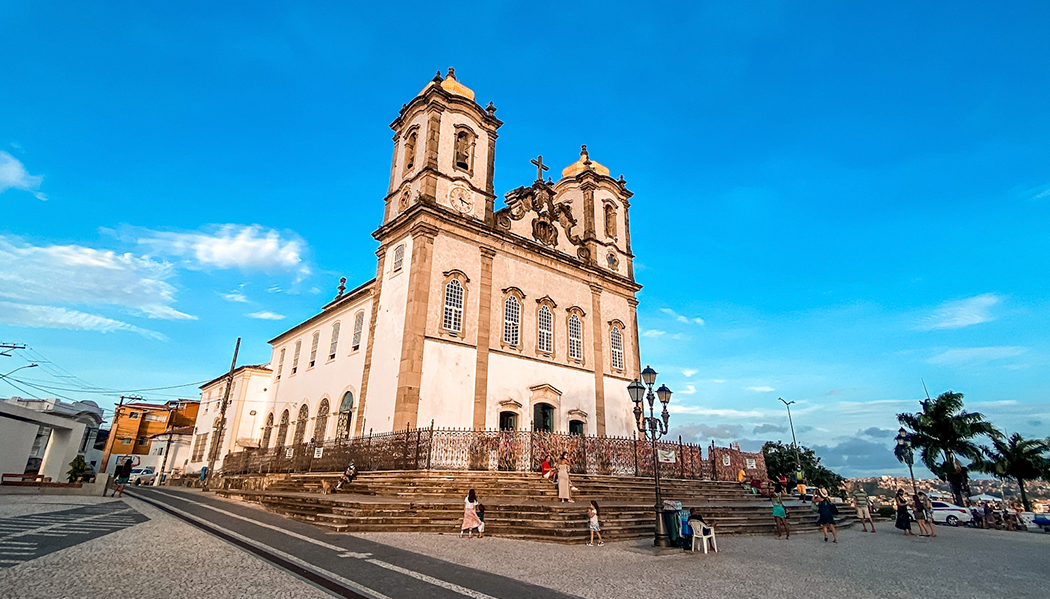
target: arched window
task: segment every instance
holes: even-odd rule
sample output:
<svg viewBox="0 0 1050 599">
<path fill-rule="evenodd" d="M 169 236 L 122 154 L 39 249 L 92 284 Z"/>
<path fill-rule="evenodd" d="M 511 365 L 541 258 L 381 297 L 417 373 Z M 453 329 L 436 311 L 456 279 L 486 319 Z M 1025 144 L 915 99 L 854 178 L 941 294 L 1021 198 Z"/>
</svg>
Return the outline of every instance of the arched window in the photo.
<svg viewBox="0 0 1050 599">
<path fill-rule="evenodd" d="M 286 349 L 282 348 L 279 355 L 279 362 L 276 377 L 278 381 L 281 377 L 283 370 L 283 364 L 285 359 Z"/>
<path fill-rule="evenodd" d="M 553 315 L 548 307 L 545 305 L 539 309 L 538 316 L 538 334 L 537 347 L 540 352 L 548 354 L 553 352 Z"/>
<path fill-rule="evenodd" d="M 293 445 L 299 445 L 303 443 L 305 434 L 306 426 L 309 418 L 308 414 L 309 412 L 308 407 L 304 402 L 299 411 L 293 438 Z"/>
<path fill-rule="evenodd" d="M 612 361 L 612 368 L 618 370 L 624 370 L 624 354 L 622 333 L 618 327 L 613 327 L 610 332 L 610 341 Z"/>
<path fill-rule="evenodd" d="M 411 170 L 414 166 L 418 133 L 416 131 L 412 131 L 407 137 L 405 143 L 405 151 L 404 170 L 406 173 Z"/>
<path fill-rule="evenodd" d="M 283 411 L 278 429 L 278 433 L 275 446 L 278 449 L 282 448 L 285 444 L 289 425 L 289 412 L 287 409 Z"/>
<path fill-rule="evenodd" d="M 352 351 L 356 351 L 360 348 L 363 325 L 363 320 L 364 316 L 363 312 L 358 312 L 355 316 L 353 337 L 352 342 Z"/>
<path fill-rule="evenodd" d="M 297 340 L 295 346 L 293 357 L 292 375 L 296 374 L 298 366 L 298 363 L 301 352 L 301 340 Z"/>
<path fill-rule="evenodd" d="M 336 358 L 338 343 L 340 328 L 340 322 L 337 322 L 332 325 L 332 331 L 329 355 L 329 360 L 333 360 Z"/>
<path fill-rule="evenodd" d="M 328 399 L 326 398 L 320 402 L 315 422 L 313 438 L 313 442 L 317 444 L 323 443 L 326 437 L 327 422 L 330 410 L 330 405 Z"/>
<path fill-rule="evenodd" d="M 605 203 L 604 208 L 605 231 L 606 237 L 615 238 L 617 235 L 617 218 L 616 209 L 614 205 L 610 203 Z"/>
<path fill-rule="evenodd" d="M 458 128 L 456 135 L 454 164 L 455 168 L 467 171 L 471 171 L 472 167 L 474 136 L 472 132 L 465 128 Z"/>
<path fill-rule="evenodd" d="M 503 341 L 507 344 L 515 347 L 519 344 L 520 338 L 520 325 L 521 309 L 517 298 L 513 296 L 508 296 L 505 302 L 504 309 L 504 326 Z"/>
<path fill-rule="evenodd" d="M 311 352 L 310 354 L 309 367 L 313 368 L 316 362 L 316 358 L 319 342 L 320 331 L 315 331 L 312 336 Z"/>
<path fill-rule="evenodd" d="M 583 349 L 583 329 L 581 320 L 577 314 L 571 314 L 568 320 L 568 352 L 569 358 L 578 361 L 582 359 Z"/>
<path fill-rule="evenodd" d="M 400 244 L 394 249 L 393 261 L 393 265 L 392 272 L 396 273 L 401 271 L 403 267 L 403 261 L 405 249 L 405 244 Z"/>
<path fill-rule="evenodd" d="M 354 406 L 354 397 L 352 392 L 347 391 L 340 402 L 337 422 L 336 435 L 336 439 L 345 439 L 349 437 L 350 427 L 352 418 L 352 414 Z"/>
<path fill-rule="evenodd" d="M 461 283 L 457 279 L 453 279 L 446 284 L 445 292 L 443 320 L 443 328 L 452 333 L 462 333 L 462 328 L 464 291 Z"/>
<path fill-rule="evenodd" d="M 272 412 L 267 415 L 261 438 L 260 449 L 268 449 L 273 430 L 274 417 Z"/>
</svg>

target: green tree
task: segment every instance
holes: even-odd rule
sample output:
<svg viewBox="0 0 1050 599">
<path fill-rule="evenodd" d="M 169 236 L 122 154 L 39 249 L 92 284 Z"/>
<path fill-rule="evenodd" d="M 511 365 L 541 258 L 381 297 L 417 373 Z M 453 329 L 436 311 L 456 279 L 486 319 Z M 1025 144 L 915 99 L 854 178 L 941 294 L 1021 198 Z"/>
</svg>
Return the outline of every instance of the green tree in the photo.
<svg viewBox="0 0 1050 599">
<path fill-rule="evenodd" d="M 827 488 L 830 493 L 840 496 L 844 496 L 843 484 L 845 479 L 841 476 L 820 464 L 821 458 L 815 455 L 814 450 L 799 445 L 798 458 L 807 483 L 810 487 L 819 488 Z M 766 465 L 768 475 L 775 480 L 783 475 L 792 480 L 796 471 L 796 454 L 794 448 L 790 445 L 778 441 L 765 443 L 762 449 Z"/>
<path fill-rule="evenodd" d="M 922 410 L 916 413 L 903 413 L 896 415 L 900 424 L 910 431 L 910 439 L 913 447 L 918 450 L 921 461 L 936 475 L 950 484 L 957 503 L 962 505 L 963 486 L 965 471 L 958 457 L 965 457 L 971 460 L 977 460 L 983 455 L 981 448 L 974 440 L 981 436 L 993 436 L 1000 433 L 978 412 L 966 412 L 963 408 L 963 395 L 950 390 L 933 399 L 927 399 L 920 402 Z"/>
<path fill-rule="evenodd" d="M 1001 435 L 992 436 L 992 448 L 982 448 L 984 454 L 973 462 L 973 468 L 992 475 L 1001 480 L 1014 479 L 1018 484 L 1025 511 L 1031 511 L 1024 484 L 1024 480 L 1033 480 L 1045 475 L 1046 461 L 1045 453 L 1050 450 L 1046 442 L 1036 439 L 1026 439 L 1016 432 L 1007 439 Z"/>
<path fill-rule="evenodd" d="M 69 463 L 70 469 L 67 473 L 68 482 L 76 482 L 81 477 L 85 476 L 89 469 L 84 457 L 83 455 L 78 455 Z"/>
</svg>

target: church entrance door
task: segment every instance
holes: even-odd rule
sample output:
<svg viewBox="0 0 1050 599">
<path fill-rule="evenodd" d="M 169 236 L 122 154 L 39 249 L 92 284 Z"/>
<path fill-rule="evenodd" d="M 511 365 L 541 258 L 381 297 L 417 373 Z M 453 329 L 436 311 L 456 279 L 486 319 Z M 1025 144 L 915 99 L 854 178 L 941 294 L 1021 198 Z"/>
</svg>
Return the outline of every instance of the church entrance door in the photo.
<svg viewBox="0 0 1050 599">
<path fill-rule="evenodd" d="M 534 407 L 533 427 L 535 431 L 554 433 L 554 413 L 555 409 L 552 405 L 544 403 L 536 403 Z"/>
</svg>

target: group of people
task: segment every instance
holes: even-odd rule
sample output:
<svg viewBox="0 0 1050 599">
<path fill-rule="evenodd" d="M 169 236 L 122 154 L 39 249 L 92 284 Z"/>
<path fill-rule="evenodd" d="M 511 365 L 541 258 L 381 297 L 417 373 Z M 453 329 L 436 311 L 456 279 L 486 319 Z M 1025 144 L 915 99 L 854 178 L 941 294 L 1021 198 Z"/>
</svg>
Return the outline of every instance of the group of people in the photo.
<svg viewBox="0 0 1050 599">
<path fill-rule="evenodd" d="M 824 541 L 828 542 L 828 532 L 832 534 L 832 542 L 837 544 L 837 530 L 835 526 L 835 516 L 839 511 L 831 500 L 827 488 L 820 488 L 813 498 L 813 508 L 817 514 L 817 522 L 824 536 Z M 774 485 L 774 490 L 771 496 L 777 540 L 783 535 L 786 540 L 790 540 L 790 529 L 787 509 L 784 503 L 784 484 L 778 480 Z M 875 527 L 872 523 L 872 533 Z M 867 519 L 870 523 L 870 514 Z"/>
<path fill-rule="evenodd" d="M 483 538 L 485 529 L 485 507 L 478 499 L 475 489 L 470 489 L 465 500 L 464 514 L 461 527 L 460 538 L 473 538 L 474 532 L 478 533 L 478 538 Z M 599 507 L 597 502 L 592 500 L 588 510 L 588 520 L 590 535 L 590 539 L 586 546 L 593 546 L 596 534 L 598 541 L 597 546 L 605 546 L 600 533 L 599 516 Z"/>
<path fill-rule="evenodd" d="M 911 527 L 911 516 L 908 510 L 910 502 L 914 510 L 914 519 L 919 529 L 919 536 L 926 537 L 937 537 L 936 530 L 933 519 L 933 507 L 930 498 L 923 492 L 913 495 L 911 499 L 907 498 L 903 488 L 899 488 L 894 499 L 896 510 L 896 516 L 895 527 L 903 531 L 905 536 L 915 536 Z"/>
<path fill-rule="evenodd" d="M 552 456 L 547 456 L 541 465 L 541 473 L 542 477 L 558 487 L 558 494 L 560 502 L 567 502 L 572 503 L 576 502 L 571 497 L 571 492 L 580 490 L 571 485 L 569 473 L 571 463 L 568 457 L 568 452 L 563 452 L 557 462 L 556 469 L 552 464 Z"/>
</svg>

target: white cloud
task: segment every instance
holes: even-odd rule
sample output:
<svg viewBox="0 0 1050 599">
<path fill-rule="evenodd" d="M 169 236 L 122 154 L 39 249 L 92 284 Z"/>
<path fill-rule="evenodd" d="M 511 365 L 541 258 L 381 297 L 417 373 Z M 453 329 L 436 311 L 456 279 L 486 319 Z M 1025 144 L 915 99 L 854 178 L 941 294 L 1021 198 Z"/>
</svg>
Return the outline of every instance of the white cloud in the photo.
<svg viewBox="0 0 1050 599">
<path fill-rule="evenodd" d="M 926 363 L 941 365 L 960 365 L 986 362 L 1018 356 L 1026 351 L 1024 347 L 1010 346 L 994 346 L 990 347 L 955 348 L 950 349 L 928 359 Z"/>
<path fill-rule="evenodd" d="M 689 317 L 680 314 L 669 308 L 661 308 L 660 311 L 674 318 L 678 322 L 689 324 L 705 325 L 704 319 L 699 317 Z"/>
<path fill-rule="evenodd" d="M 772 392 L 776 390 L 769 386 L 749 386 L 744 389 L 756 392 Z"/>
<path fill-rule="evenodd" d="M 659 337 L 665 334 L 667 332 L 660 330 L 654 330 L 650 329 L 643 332 L 642 337 L 652 338 Z"/>
<path fill-rule="evenodd" d="M 197 318 L 172 308 L 176 288 L 166 281 L 176 274 L 171 264 L 127 253 L 123 254 L 75 245 L 34 246 L 0 235 L 0 298 L 29 305 L 111 305 L 125 308 L 136 314 L 152 318 L 175 320 Z"/>
<path fill-rule="evenodd" d="M 59 307 L 24 304 L 0 301 L 0 322 L 10 325 L 107 332 L 124 331 L 132 332 L 163 341 L 168 340 L 165 336 L 157 332 L 145 329 L 120 321 L 96 315 Z"/>
<path fill-rule="evenodd" d="M 961 300 L 946 302 L 934 310 L 933 314 L 923 319 L 916 328 L 920 330 L 955 329 L 991 321 L 996 318 L 989 313 L 991 308 L 1001 303 L 1002 299 L 999 295 L 992 293 L 988 293 Z"/>
<path fill-rule="evenodd" d="M 227 300 L 232 302 L 247 303 L 248 299 L 244 294 L 239 291 L 235 291 L 225 294 L 220 294 L 223 298 Z"/>
<path fill-rule="evenodd" d="M 691 369 L 685 368 L 687 369 L 682 369 L 682 373 L 685 377 L 690 378 L 699 372 L 695 369 Z"/>
<path fill-rule="evenodd" d="M 260 311 L 244 315 L 247 317 L 255 319 L 270 320 L 282 320 L 286 316 L 269 311 Z"/>
<path fill-rule="evenodd" d="M 0 194 L 9 189 L 16 189 L 30 192 L 39 200 L 45 201 L 49 198 L 38 190 L 43 180 L 43 176 L 36 176 L 30 175 L 21 162 L 5 151 L 0 151 Z"/>
<path fill-rule="evenodd" d="M 148 247 L 157 254 L 182 258 L 192 267 L 203 268 L 234 268 L 269 271 L 275 270 L 296 271 L 303 279 L 311 270 L 304 264 L 302 256 L 306 247 L 305 242 L 297 236 L 283 234 L 275 230 L 256 225 L 243 225 L 227 224 L 213 227 L 210 232 L 169 232 L 146 230 L 131 230 L 138 243 Z"/>
<path fill-rule="evenodd" d="M 708 382 L 719 384 L 723 384 L 727 382 L 726 380 L 722 379 L 709 379 Z"/>
<path fill-rule="evenodd" d="M 677 393 L 684 395 L 691 395 L 696 393 L 696 389 L 694 385 L 690 384 L 687 384 L 684 389 L 677 391 Z"/>
<path fill-rule="evenodd" d="M 747 410 L 749 411 L 730 409 L 708 408 L 697 406 L 689 406 L 676 404 L 672 401 L 668 406 L 668 411 L 673 414 L 678 414 L 708 416 L 723 418 L 739 418 L 744 419 L 763 418 L 767 418 L 771 416 L 770 412 L 759 410 Z"/>
</svg>

